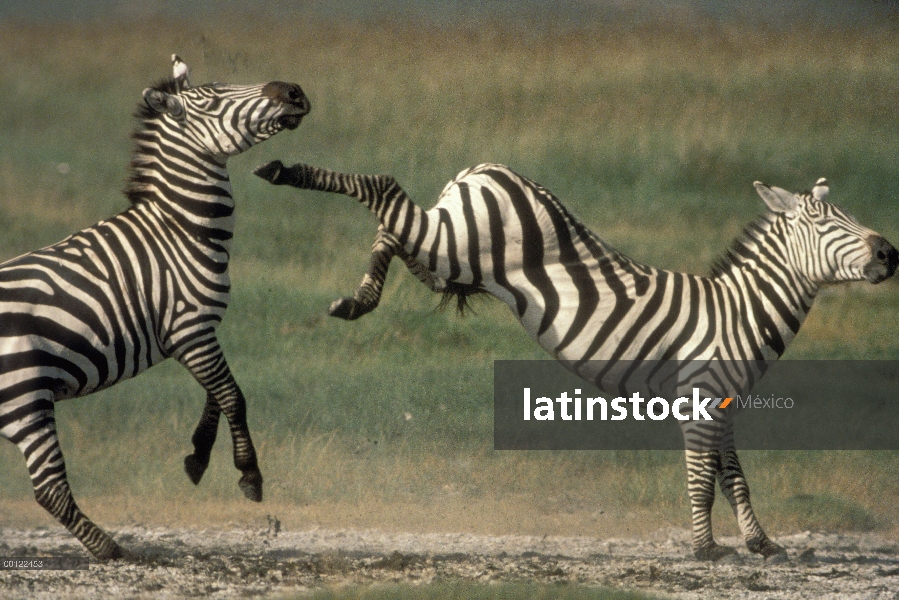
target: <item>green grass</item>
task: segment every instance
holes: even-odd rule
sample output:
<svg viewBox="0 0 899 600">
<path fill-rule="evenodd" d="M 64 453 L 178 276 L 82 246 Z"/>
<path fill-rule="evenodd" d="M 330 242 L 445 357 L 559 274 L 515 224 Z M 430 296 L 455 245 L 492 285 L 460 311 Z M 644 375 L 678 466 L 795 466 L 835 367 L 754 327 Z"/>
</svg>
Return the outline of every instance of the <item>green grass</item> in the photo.
<svg viewBox="0 0 899 600">
<path fill-rule="evenodd" d="M 126 207 L 121 188 L 130 150 L 131 114 L 145 86 L 167 73 L 172 51 L 192 65 L 194 80 L 246 83 L 276 79 L 299 82 L 311 98 L 313 111 L 296 132 L 283 134 L 231 162 L 238 223 L 233 248 L 234 299 L 220 331 L 223 348 L 249 402 L 249 419 L 266 480 L 266 502 L 259 506 L 241 501 L 223 427 L 210 470 L 196 491 L 180 470 L 204 396 L 189 374 L 171 363 L 89 398 L 62 403 L 56 408 L 71 482 L 82 507 L 103 524 L 149 519 L 166 522 L 250 522 L 276 510 L 287 526 L 340 525 L 509 533 L 609 535 L 689 523 L 682 454 L 677 452 L 493 452 L 492 447 L 492 360 L 545 358 L 498 301 L 477 302 L 470 318 L 435 311 L 438 299 L 395 265 L 380 309 L 355 323 L 326 318 L 328 302 L 351 291 L 361 277 L 375 229 L 374 219 L 346 198 L 269 186 L 249 173 L 266 160 L 303 161 L 346 171 L 391 173 L 426 208 L 457 171 L 482 161 L 503 162 L 548 187 L 601 236 L 639 260 L 664 267 L 701 273 L 762 206 L 750 185 L 755 178 L 793 190 L 809 188 L 820 175 L 831 180 L 832 198 L 889 239 L 898 240 L 899 179 L 895 178 L 899 45 L 895 29 L 744 29 L 724 24 L 658 26 L 592 22 L 577 30 L 523 29 L 498 23 L 455 27 L 317 22 L 259 23 L 226 19 L 218 22 L 80 26 L 0 24 L 0 261 L 50 243 Z M 761 521 L 773 533 L 807 529 L 896 529 L 899 454 L 891 452 L 744 452 L 742 456 Z M 897 283 L 834 288 L 823 294 L 787 357 L 897 359 Z M 17 449 L 6 443 L 0 446 L 0 521 L 43 522 Z M 736 533 L 729 507 L 720 500 L 715 509 L 716 532 Z"/>
</svg>

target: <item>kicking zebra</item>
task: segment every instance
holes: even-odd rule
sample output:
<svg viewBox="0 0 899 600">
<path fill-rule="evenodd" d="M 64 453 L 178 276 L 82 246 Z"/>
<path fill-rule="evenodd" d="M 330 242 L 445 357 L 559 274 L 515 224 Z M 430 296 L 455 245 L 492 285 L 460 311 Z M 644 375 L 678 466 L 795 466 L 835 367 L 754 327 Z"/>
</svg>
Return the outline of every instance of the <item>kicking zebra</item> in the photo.
<svg viewBox="0 0 899 600">
<path fill-rule="evenodd" d="M 250 500 L 262 500 L 262 479 L 246 422 L 245 400 L 227 365 L 215 333 L 229 301 L 228 257 L 234 226 L 234 207 L 226 160 L 285 129 L 295 129 L 311 108 L 299 85 L 281 82 L 244 86 L 216 83 L 190 87 L 186 66 L 173 55 L 176 76 L 145 90 L 136 116 L 139 120 L 126 192 L 131 208 L 48 247 L 0 264 L 0 435 L 16 444 L 24 455 L 37 502 L 55 517 L 98 559 L 122 558 L 123 550 L 79 510 L 69 488 L 54 419 L 54 402 L 88 394 L 134 376 L 171 356 L 185 366 L 208 393 L 203 416 L 192 439 L 196 451 L 184 461 L 188 475 L 197 484 L 206 467 L 221 412 L 227 417 L 233 440 L 235 465 L 242 473 L 239 485 Z"/>
<path fill-rule="evenodd" d="M 257 168 L 255 173 L 272 183 L 350 195 L 372 210 L 381 221 L 369 268 L 354 296 L 336 300 L 329 309 L 330 315 L 353 320 L 377 307 L 390 259 L 398 255 L 416 277 L 431 289 L 457 298 L 461 311 L 469 294 L 488 293 L 507 303 L 528 333 L 547 351 L 584 378 L 609 391 L 622 382 L 608 366 L 611 361 L 668 360 L 710 365 L 713 361 L 738 361 L 740 373 L 730 373 L 738 390 L 746 390 L 764 371 L 764 366 L 779 357 L 796 334 L 823 283 L 865 280 L 875 284 L 893 275 L 899 256 L 887 241 L 826 200 L 827 182 L 821 178 L 810 193 L 795 194 L 757 182 L 754 186 L 769 210 L 749 225 L 707 277 L 665 271 L 637 263 L 609 246 L 582 224 L 547 190 L 501 165 L 485 164 L 461 172 L 443 191 L 436 206 L 427 212 L 414 204 L 392 177 L 343 174 L 302 164 L 286 167 L 277 160 Z M 698 558 L 714 560 L 736 551 L 715 543 L 710 522 L 716 479 L 732 507 L 749 551 L 781 561 L 787 554 L 765 534 L 752 511 L 747 484 L 735 451 L 730 411 L 710 410 L 716 421 L 682 421 L 692 515 L 694 553 Z M 716 391 L 707 371 L 700 383 Z M 678 385 L 689 390 L 694 380 L 678 379 Z"/>
</svg>

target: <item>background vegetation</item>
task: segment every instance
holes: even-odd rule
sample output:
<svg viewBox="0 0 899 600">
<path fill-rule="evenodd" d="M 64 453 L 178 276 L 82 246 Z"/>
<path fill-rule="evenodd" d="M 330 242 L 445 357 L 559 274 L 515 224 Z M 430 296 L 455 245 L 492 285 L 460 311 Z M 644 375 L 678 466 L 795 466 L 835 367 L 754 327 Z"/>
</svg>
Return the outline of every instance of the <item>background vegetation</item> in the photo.
<svg viewBox="0 0 899 600">
<path fill-rule="evenodd" d="M 264 525 L 266 513 L 277 515 L 286 527 L 340 526 L 411 530 L 599 536 L 625 535 L 689 523 L 683 460 L 680 452 L 496 452 L 492 450 L 492 360 L 546 358 L 498 302 L 481 302 L 469 318 L 434 311 L 438 300 L 396 265 L 379 310 L 355 324 L 326 318 L 328 302 L 351 291 L 363 273 L 376 226 L 373 218 L 346 198 L 272 187 L 250 175 L 254 166 L 271 159 L 299 160 L 346 171 L 391 173 L 423 206 L 431 206 L 445 183 L 464 167 L 486 161 L 503 162 L 546 186 L 607 241 L 649 264 L 701 273 L 762 206 L 750 185 L 755 178 L 793 190 L 808 189 L 820 175 L 832 181 L 832 198 L 889 239 L 899 241 L 897 157 L 899 153 L 899 32 L 891 21 L 841 27 L 824 21 L 790 25 L 759 22 L 750 27 L 720 19 L 626 19 L 525 23 L 497 16 L 454 22 L 307 19 L 297 14 L 281 19 L 155 17 L 121 23 L 0 21 L 0 260 L 43 246 L 126 207 L 121 190 L 130 149 L 131 114 L 143 88 L 169 72 L 169 54 L 177 51 L 192 67 L 194 81 L 258 82 L 277 79 L 301 83 L 314 109 L 302 126 L 230 161 L 239 218 L 233 250 L 233 302 L 219 335 L 248 401 L 250 422 L 266 479 L 266 501 L 258 506 L 241 498 L 224 429 L 205 480 L 195 490 L 180 468 L 204 395 L 181 367 L 169 363 L 102 393 L 56 406 L 71 484 L 83 509 L 108 530 L 127 523 Z M 743 452 L 758 515 L 773 536 L 805 529 L 897 531 L 899 452 Z M 896 280 L 878 286 L 854 285 L 825 291 L 788 357 L 899 359 Z M 22 459 L 14 445 L 0 443 L 0 524 L 52 525 L 34 501 Z M 716 505 L 716 532 L 737 533 L 725 501 Z"/>
</svg>

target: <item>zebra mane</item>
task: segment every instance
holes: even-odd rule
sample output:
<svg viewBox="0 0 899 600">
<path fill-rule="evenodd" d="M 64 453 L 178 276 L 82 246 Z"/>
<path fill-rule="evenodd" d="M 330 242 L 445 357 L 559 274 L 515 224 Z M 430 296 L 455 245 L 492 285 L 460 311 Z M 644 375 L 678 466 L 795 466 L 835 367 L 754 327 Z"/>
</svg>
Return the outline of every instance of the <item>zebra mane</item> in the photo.
<svg viewBox="0 0 899 600">
<path fill-rule="evenodd" d="M 147 163 L 136 141 L 138 140 L 142 132 L 146 131 L 148 122 L 154 120 L 159 117 L 160 113 L 154 109 L 145 101 L 141 100 L 138 104 L 133 116 L 138 120 L 139 124 L 131 135 L 131 139 L 135 141 L 131 160 L 128 167 L 125 187 L 123 192 L 133 206 L 142 202 L 140 194 L 143 188 L 137 179 L 138 169 Z M 174 78 L 170 77 L 158 80 L 149 88 L 171 94 L 178 94 L 178 85 Z"/>
<path fill-rule="evenodd" d="M 712 264 L 710 276 L 713 278 L 718 277 L 725 273 L 734 263 L 741 250 L 755 248 L 760 240 L 769 230 L 776 217 L 775 213 L 768 212 L 760 215 L 744 227 L 743 231 L 735 238 L 722 255 L 717 258 Z"/>
</svg>

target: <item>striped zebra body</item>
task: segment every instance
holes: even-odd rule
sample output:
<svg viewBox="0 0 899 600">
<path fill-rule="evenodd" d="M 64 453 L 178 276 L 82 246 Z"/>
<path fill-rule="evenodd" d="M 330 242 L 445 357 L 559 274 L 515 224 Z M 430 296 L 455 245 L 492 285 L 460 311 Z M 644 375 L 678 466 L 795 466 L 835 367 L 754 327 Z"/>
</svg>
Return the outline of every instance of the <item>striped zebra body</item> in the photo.
<svg viewBox="0 0 899 600">
<path fill-rule="evenodd" d="M 643 265 L 621 254 L 585 227 L 548 190 L 500 165 L 484 164 L 462 172 L 445 188 L 434 208 L 426 211 L 415 205 L 391 177 L 343 174 L 302 164 L 287 168 L 277 161 L 258 168 L 256 174 L 276 184 L 347 194 L 370 208 L 381 221 L 369 269 L 354 296 L 335 300 L 330 309 L 331 315 L 353 320 L 377 307 L 390 259 L 396 255 L 432 290 L 458 296 L 461 309 L 470 294 L 487 293 L 505 301 L 530 335 L 552 355 L 599 388 L 615 391 L 623 386 L 622 361 L 670 361 L 689 366 L 676 382 L 680 396 L 695 386 L 711 394 L 750 389 L 772 361 L 778 358 L 799 330 L 822 283 L 863 280 L 876 283 L 892 275 L 899 260 L 896 250 L 883 238 L 825 200 L 828 191 L 824 179 L 809 193 L 798 195 L 758 183 L 754 184 L 769 210 L 748 226 L 709 277 L 666 271 Z M 713 421 L 682 421 L 692 513 L 694 554 L 703 559 L 717 559 L 735 551 L 714 542 L 710 520 L 716 480 L 731 504 L 749 549 L 766 557 L 785 557 L 784 550 L 767 537 L 752 511 L 748 488 L 733 445 L 732 417 L 735 411 L 712 410 Z"/>
<path fill-rule="evenodd" d="M 260 501 L 262 480 L 246 421 L 245 402 L 220 349 L 215 332 L 229 301 L 228 263 L 234 210 L 226 159 L 286 128 L 294 129 L 310 108 L 299 86 L 278 82 L 249 86 L 217 84 L 190 87 L 185 66 L 173 57 L 183 67 L 178 77 L 145 90 L 126 193 L 133 205 L 126 211 L 75 234 L 58 243 L 0 264 L 0 434 L 19 446 L 25 458 L 38 502 L 66 527 L 99 559 L 123 557 L 123 550 L 79 510 L 69 488 L 55 427 L 54 401 L 86 395 L 136 375 L 171 356 L 186 366 L 207 392 L 206 409 L 193 439 L 196 452 L 184 461 L 189 476 L 196 484 L 206 468 L 220 414 L 227 416 L 233 440 L 235 464 L 243 473 L 239 484 L 249 498 Z"/>
</svg>

